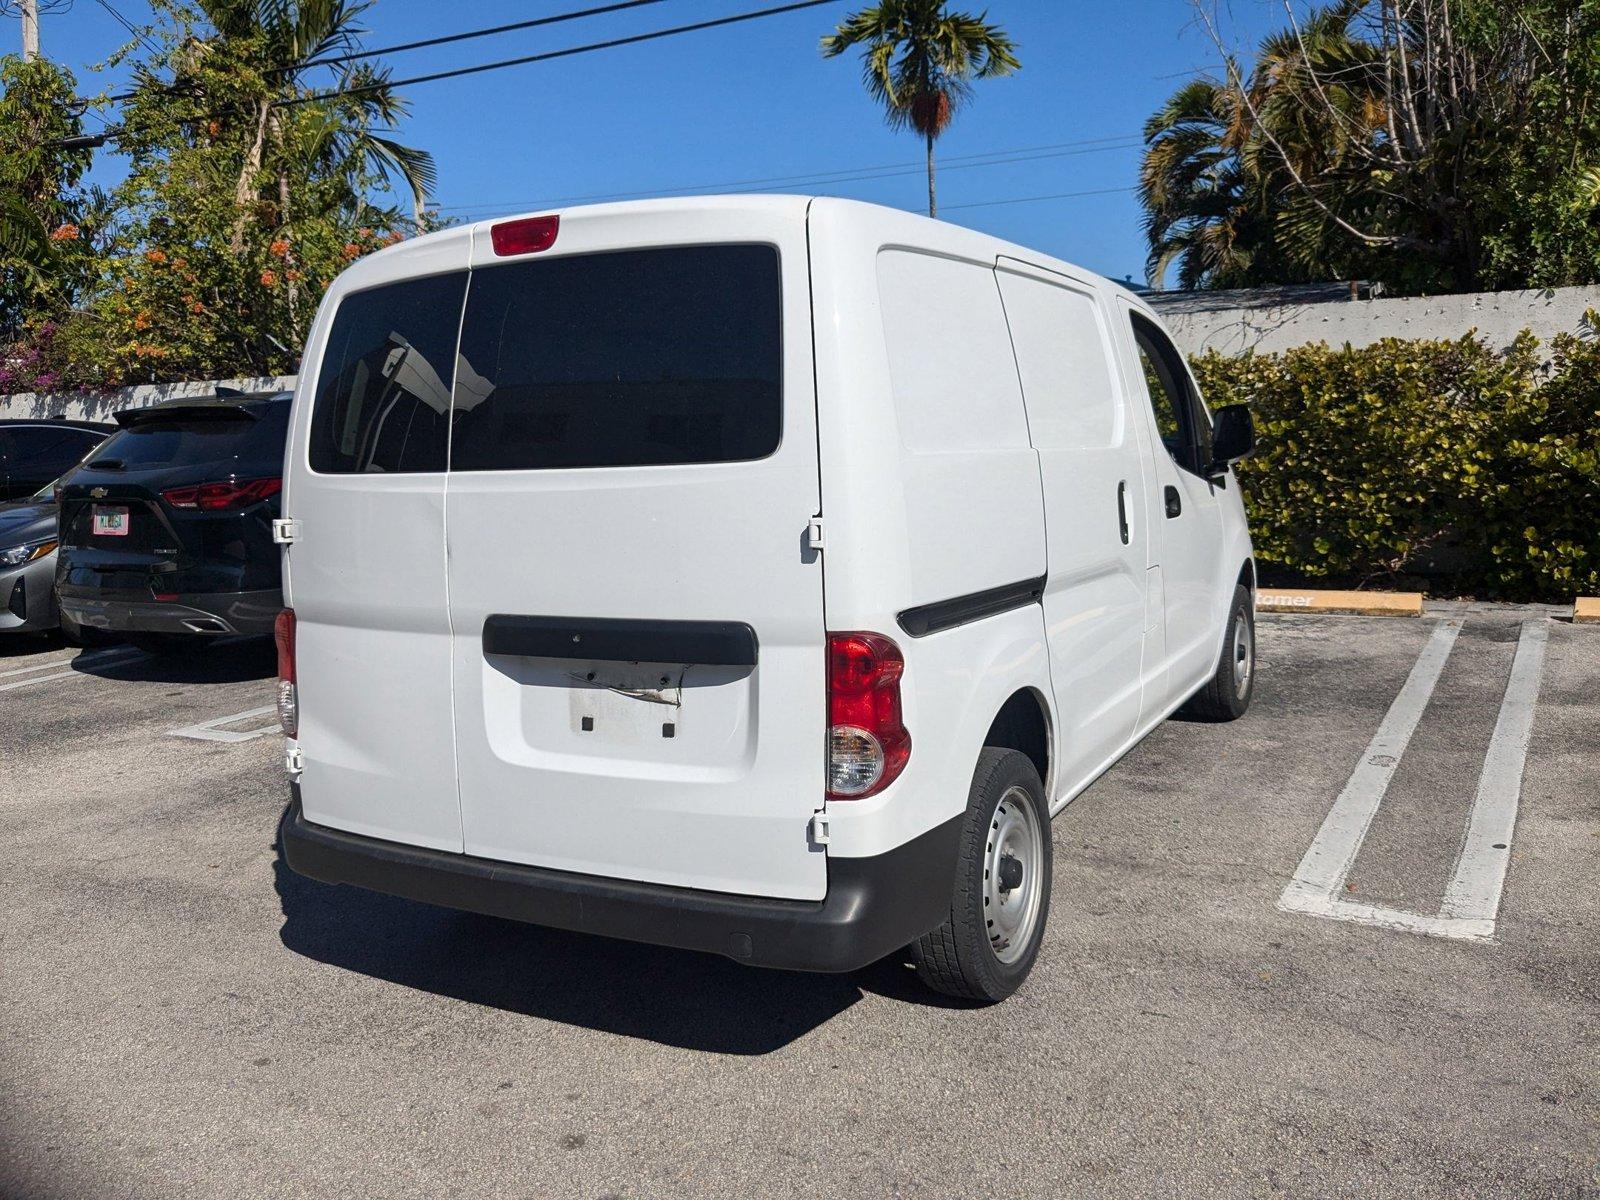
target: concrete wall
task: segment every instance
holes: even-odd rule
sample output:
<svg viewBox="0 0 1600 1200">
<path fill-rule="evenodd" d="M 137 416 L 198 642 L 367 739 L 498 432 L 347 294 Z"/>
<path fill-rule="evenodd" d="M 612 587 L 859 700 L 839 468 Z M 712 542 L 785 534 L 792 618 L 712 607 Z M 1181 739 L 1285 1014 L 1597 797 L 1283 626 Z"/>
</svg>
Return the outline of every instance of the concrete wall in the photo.
<svg viewBox="0 0 1600 1200">
<path fill-rule="evenodd" d="M 112 414 L 123 408 L 145 407 L 168 400 L 209 395 L 220 385 L 247 392 L 267 392 L 292 390 L 296 376 L 283 376 L 147 385 L 118 389 L 102 393 L 21 393 L 0 397 L 0 419 L 55 417 L 91 420 L 109 420 Z"/>
<path fill-rule="evenodd" d="M 1146 299 L 1158 309 L 1182 349 L 1191 354 L 1213 349 L 1225 354 L 1278 351 L 1313 342 L 1364 346 L 1388 337 L 1415 339 L 1456 339 L 1473 330 L 1498 349 L 1507 346 L 1522 329 L 1529 329 L 1546 344 L 1558 332 L 1577 332 L 1586 311 L 1600 308 L 1600 286 L 1411 298 L 1348 299 L 1348 285 L 1335 285 L 1330 289 L 1266 289 L 1259 291 L 1175 292 L 1147 294 Z"/>
</svg>

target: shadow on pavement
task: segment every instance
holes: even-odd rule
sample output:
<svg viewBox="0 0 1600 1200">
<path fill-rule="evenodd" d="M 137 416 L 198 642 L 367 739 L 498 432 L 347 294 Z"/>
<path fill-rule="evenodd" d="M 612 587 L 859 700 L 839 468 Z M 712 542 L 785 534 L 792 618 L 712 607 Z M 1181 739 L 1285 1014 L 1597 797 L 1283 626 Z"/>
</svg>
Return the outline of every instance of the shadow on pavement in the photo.
<svg viewBox="0 0 1600 1200">
<path fill-rule="evenodd" d="M 114 645 L 85 651 L 71 662 L 72 669 L 103 678 L 124 681 L 207 684 L 243 682 L 274 677 L 277 671 L 275 646 L 270 638 L 229 637 L 212 643 L 200 642 L 169 653 L 146 653 L 129 646 Z"/>
<path fill-rule="evenodd" d="M 912 969 L 894 955 L 851 975 L 808 975 L 747 967 L 721 957 L 578 934 L 431 906 L 354 887 L 328 885 L 296 874 L 285 865 L 280 851 L 273 868 L 284 919 L 279 937 L 288 949 L 314 960 L 411 988 L 506 1011 L 691 1050 L 754 1056 L 778 1050 L 828 1021 L 870 992 L 916 1004 L 955 1004 L 921 986 Z"/>
</svg>

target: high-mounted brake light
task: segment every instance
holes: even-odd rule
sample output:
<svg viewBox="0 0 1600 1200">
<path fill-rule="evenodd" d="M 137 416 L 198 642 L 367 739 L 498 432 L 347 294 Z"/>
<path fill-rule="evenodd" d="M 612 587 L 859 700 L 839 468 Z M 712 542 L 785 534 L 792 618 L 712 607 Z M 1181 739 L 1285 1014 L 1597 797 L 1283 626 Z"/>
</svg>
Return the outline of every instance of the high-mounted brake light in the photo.
<svg viewBox="0 0 1600 1200">
<path fill-rule="evenodd" d="M 496 224 L 491 227 L 491 241 L 494 253 L 498 256 L 511 256 L 539 252 L 549 249 L 555 242 L 558 234 L 560 218 L 557 214 L 513 220 Z"/>
<path fill-rule="evenodd" d="M 281 491 L 282 481 L 278 476 L 244 481 L 217 481 L 167 490 L 162 493 L 163 498 L 171 507 L 206 511 L 220 511 L 243 508 L 267 499 Z"/>
<path fill-rule="evenodd" d="M 902 721 L 901 688 L 904 660 L 899 648 L 890 638 L 871 632 L 830 633 L 828 643 L 828 702 L 829 708 L 828 797 L 839 800 L 863 798 L 884 789 L 904 770 L 911 750 L 911 738 Z"/>
<path fill-rule="evenodd" d="M 297 682 L 295 657 L 296 621 L 294 609 L 285 608 L 275 618 L 274 629 L 278 667 L 277 708 L 279 720 L 286 737 L 297 737 L 298 715 Z"/>
</svg>

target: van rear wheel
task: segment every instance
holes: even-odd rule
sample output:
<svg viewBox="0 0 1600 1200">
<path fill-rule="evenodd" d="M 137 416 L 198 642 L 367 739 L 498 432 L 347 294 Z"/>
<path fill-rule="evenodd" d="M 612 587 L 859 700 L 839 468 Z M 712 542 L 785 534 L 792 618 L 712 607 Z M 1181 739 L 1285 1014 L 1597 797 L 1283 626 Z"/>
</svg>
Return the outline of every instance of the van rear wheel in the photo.
<svg viewBox="0 0 1600 1200">
<path fill-rule="evenodd" d="M 1042 783 L 1031 760 L 1015 750 L 986 747 L 981 754 L 971 787 L 957 865 L 950 914 L 946 922 L 909 948 L 919 975 L 928 986 L 944 994 L 991 1004 L 1007 998 L 1025 981 L 1039 952 L 1048 914 L 1053 860 L 1049 816 Z"/>
</svg>

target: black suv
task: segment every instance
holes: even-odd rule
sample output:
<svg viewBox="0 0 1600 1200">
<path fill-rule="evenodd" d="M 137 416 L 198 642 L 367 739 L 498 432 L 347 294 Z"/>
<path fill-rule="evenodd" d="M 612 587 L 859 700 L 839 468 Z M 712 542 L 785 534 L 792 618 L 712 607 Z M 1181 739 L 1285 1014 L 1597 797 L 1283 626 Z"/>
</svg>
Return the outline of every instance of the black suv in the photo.
<svg viewBox="0 0 1600 1200">
<path fill-rule="evenodd" d="M 272 537 L 272 520 L 277 517 L 291 396 L 285 394 L 180 401 L 116 414 L 121 429 L 104 442 L 60 487 L 60 542 L 57 588 L 62 617 L 73 625 L 110 632 L 151 650 L 168 651 L 197 637 L 231 634 L 268 634 L 282 605 L 280 552 Z"/>
<path fill-rule="evenodd" d="M 0 502 L 29 498 L 62 475 L 116 428 L 109 424 L 58 419 L 0 420 Z"/>
</svg>

